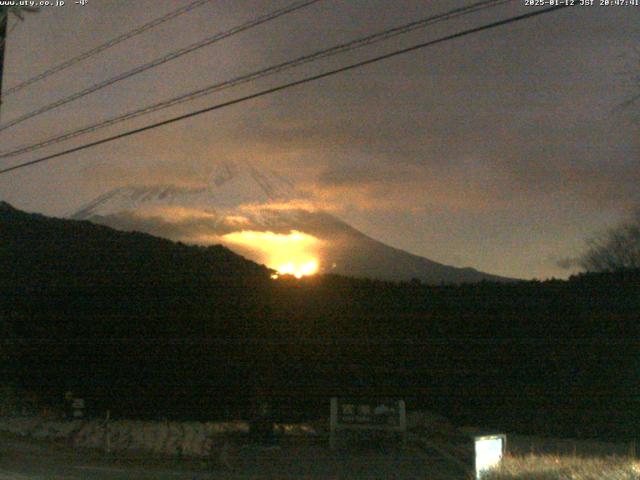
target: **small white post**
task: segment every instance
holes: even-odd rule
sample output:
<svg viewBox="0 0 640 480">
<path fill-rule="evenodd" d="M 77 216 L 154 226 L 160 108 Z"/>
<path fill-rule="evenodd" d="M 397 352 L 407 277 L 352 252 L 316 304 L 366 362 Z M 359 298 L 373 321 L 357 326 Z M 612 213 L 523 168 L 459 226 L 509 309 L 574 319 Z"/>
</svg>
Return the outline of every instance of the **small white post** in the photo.
<svg viewBox="0 0 640 480">
<path fill-rule="evenodd" d="M 110 410 L 107 410 L 106 416 L 105 427 L 105 449 L 107 454 L 111 454 L 111 447 L 110 426 Z"/>
<path fill-rule="evenodd" d="M 332 397 L 330 405 L 330 449 L 334 450 L 336 446 L 336 434 L 338 418 L 338 401 L 337 397 Z"/>
<path fill-rule="evenodd" d="M 474 438 L 475 448 L 475 464 L 476 480 L 481 480 L 485 472 L 500 465 L 506 451 L 506 446 L 507 438 L 506 434 L 489 435 L 477 436 Z"/>
<path fill-rule="evenodd" d="M 406 405 L 404 400 L 398 400 L 399 410 L 399 426 L 402 432 L 402 448 L 406 447 L 407 439 L 407 433 L 406 410 Z"/>
</svg>

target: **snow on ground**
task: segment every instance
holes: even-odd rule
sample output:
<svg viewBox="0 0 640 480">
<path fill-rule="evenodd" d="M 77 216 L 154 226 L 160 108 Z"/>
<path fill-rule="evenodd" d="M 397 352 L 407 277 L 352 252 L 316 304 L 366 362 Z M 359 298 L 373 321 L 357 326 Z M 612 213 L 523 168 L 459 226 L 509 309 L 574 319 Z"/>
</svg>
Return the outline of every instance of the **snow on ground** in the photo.
<svg viewBox="0 0 640 480">
<path fill-rule="evenodd" d="M 143 451 L 160 455 L 198 457 L 207 457 L 222 443 L 213 440 L 223 434 L 248 432 L 249 426 L 247 422 L 184 422 L 121 420 L 111 421 L 107 424 L 104 420 L 49 420 L 36 417 L 19 417 L 0 417 L 0 431 L 28 438 L 57 440 L 64 439 L 76 447 L 108 449 L 115 452 L 128 450 Z M 283 433 L 296 433 L 305 429 L 286 426 L 286 428 L 280 427 Z M 311 433 L 311 429 L 306 430 Z"/>
</svg>

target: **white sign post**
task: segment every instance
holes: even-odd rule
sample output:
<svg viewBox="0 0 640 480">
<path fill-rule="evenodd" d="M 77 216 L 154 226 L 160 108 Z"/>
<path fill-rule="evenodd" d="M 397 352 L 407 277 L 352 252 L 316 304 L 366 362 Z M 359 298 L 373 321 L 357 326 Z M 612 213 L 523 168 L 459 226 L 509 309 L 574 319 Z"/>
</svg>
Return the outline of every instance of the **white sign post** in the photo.
<svg viewBox="0 0 640 480">
<path fill-rule="evenodd" d="M 474 436 L 475 444 L 475 463 L 476 479 L 480 480 L 485 472 L 500 465 L 506 449 L 506 434 L 498 434 L 494 435 Z"/>
</svg>

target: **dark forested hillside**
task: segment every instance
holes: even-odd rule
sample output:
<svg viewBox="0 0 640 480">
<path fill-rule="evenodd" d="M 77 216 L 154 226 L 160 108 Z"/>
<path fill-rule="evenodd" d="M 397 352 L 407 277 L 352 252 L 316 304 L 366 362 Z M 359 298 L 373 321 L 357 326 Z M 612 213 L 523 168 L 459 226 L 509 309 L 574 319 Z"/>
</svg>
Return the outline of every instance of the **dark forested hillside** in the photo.
<svg viewBox="0 0 640 480">
<path fill-rule="evenodd" d="M 124 233 L 82 221 L 72 221 L 57 219 L 21 212 L 0 201 L 0 282 L 25 286 L 47 285 L 82 286 L 111 286 L 141 284 L 179 284 L 186 281 L 213 282 L 253 277 L 268 278 L 268 270 L 235 254 L 224 247 L 218 246 L 208 248 L 189 246 L 139 233 Z"/>
<path fill-rule="evenodd" d="M 182 245 L 144 235 L 123 233 L 83 222 L 60 220 L 26 214 L 0 203 L 0 330 L 5 338 L 3 354 L 5 373 L 17 384 L 44 392 L 52 400 L 69 387 L 90 398 L 95 412 L 108 408 L 120 416 L 175 416 L 206 419 L 258 393 L 271 394 L 287 405 L 295 404 L 298 412 L 323 406 L 328 395 L 339 392 L 404 395 L 416 404 L 437 410 L 457 421 L 513 430 L 601 436 L 614 435 L 633 436 L 640 426 L 640 352 L 639 347 L 640 271 L 583 275 L 564 281 L 471 284 L 434 287 L 415 282 L 394 283 L 333 276 L 269 279 L 269 271 L 221 247 L 201 248 Z"/>
</svg>

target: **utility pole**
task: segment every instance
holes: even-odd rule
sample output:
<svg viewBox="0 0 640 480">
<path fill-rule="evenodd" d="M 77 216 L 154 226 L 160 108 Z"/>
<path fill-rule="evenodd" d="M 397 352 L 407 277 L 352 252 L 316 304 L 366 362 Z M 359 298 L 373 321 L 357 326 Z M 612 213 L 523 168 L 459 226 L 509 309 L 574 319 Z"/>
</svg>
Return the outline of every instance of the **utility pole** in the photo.
<svg viewBox="0 0 640 480">
<path fill-rule="evenodd" d="M 4 56 L 7 33 L 8 19 L 8 7 L 0 7 L 0 112 L 1 114 L 2 96 L 2 85 L 4 65 Z"/>
<path fill-rule="evenodd" d="M 10 13 L 15 16 L 18 20 L 22 21 L 24 18 L 23 13 L 32 13 L 40 10 L 36 7 L 18 7 L 0 6 L 0 115 L 2 108 L 2 87 L 3 81 L 5 48 L 9 31 L 8 26 Z"/>
</svg>

